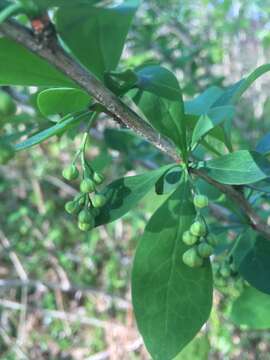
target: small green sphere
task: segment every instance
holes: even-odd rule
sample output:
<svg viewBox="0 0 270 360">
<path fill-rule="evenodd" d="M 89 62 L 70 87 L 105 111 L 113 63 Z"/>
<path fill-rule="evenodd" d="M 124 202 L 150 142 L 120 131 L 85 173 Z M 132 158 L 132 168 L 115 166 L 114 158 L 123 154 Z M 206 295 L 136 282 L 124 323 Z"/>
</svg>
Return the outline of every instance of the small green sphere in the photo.
<svg viewBox="0 0 270 360">
<path fill-rule="evenodd" d="M 74 201 L 70 201 L 65 204 L 65 209 L 67 213 L 72 214 L 76 213 L 76 212 L 78 209 L 78 203 Z"/>
<path fill-rule="evenodd" d="M 77 179 L 79 175 L 79 172 L 76 166 L 75 165 L 71 165 L 67 167 L 63 170 L 62 175 L 66 180 L 71 181 Z"/>
<path fill-rule="evenodd" d="M 188 250 L 183 254 L 182 259 L 185 265 L 186 265 L 193 268 L 196 267 L 201 267 L 203 264 L 203 260 L 197 253 L 197 251 L 195 247 L 192 247 L 192 248 Z"/>
<path fill-rule="evenodd" d="M 14 149 L 9 143 L 5 142 L 0 142 L 0 164 L 5 164 L 15 156 L 15 151 Z"/>
<path fill-rule="evenodd" d="M 197 248 L 199 256 L 201 256 L 203 258 L 207 258 L 211 255 L 213 254 L 214 248 L 206 242 L 201 242 L 198 246 Z"/>
<path fill-rule="evenodd" d="M 89 231 L 93 228 L 92 224 L 85 223 L 79 222 L 78 223 L 78 228 L 82 231 Z"/>
<path fill-rule="evenodd" d="M 3 91 L 0 91 L 0 118 L 3 117 L 5 117 L 13 115 L 16 111 L 16 107 L 15 103 L 12 98 L 9 94 Z"/>
<path fill-rule="evenodd" d="M 199 208 L 203 208 L 208 206 L 209 200 L 208 202 L 208 197 L 204 195 L 196 195 L 194 198 L 194 203 L 195 207 Z"/>
<path fill-rule="evenodd" d="M 224 264 L 221 266 L 220 273 L 223 278 L 227 278 L 230 277 L 231 273 L 231 270 L 229 265 L 225 264 Z"/>
<path fill-rule="evenodd" d="M 98 185 L 102 183 L 103 183 L 104 179 L 105 179 L 103 175 L 97 172 L 94 172 L 93 177 L 94 182 Z"/>
<path fill-rule="evenodd" d="M 106 201 L 106 197 L 102 194 L 97 194 L 93 197 L 92 202 L 94 208 L 99 208 L 105 205 Z"/>
<path fill-rule="evenodd" d="M 88 178 L 83 180 L 82 181 L 80 185 L 80 191 L 83 193 L 92 193 L 95 189 L 95 183 L 92 179 Z"/>
<path fill-rule="evenodd" d="M 190 230 L 191 234 L 198 237 L 203 236 L 206 234 L 206 227 L 204 223 L 200 221 L 195 221 L 197 222 L 194 222 L 191 226 Z"/>
<path fill-rule="evenodd" d="M 193 235 L 193 234 L 190 233 L 190 231 L 185 231 L 183 234 L 182 240 L 186 245 L 190 246 L 194 245 L 198 241 L 198 237 Z"/>
<path fill-rule="evenodd" d="M 88 211 L 84 209 L 84 210 L 81 211 L 78 216 L 78 221 L 81 223 L 87 223 L 91 224 L 93 220 L 92 216 L 90 212 L 91 211 Z"/>
</svg>

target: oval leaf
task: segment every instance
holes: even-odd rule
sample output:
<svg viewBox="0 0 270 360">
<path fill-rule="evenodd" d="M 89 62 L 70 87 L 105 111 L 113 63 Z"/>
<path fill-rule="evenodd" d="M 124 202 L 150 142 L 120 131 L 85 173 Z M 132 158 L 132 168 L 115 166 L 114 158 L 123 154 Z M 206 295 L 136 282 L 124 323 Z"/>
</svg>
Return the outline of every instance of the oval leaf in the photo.
<svg viewBox="0 0 270 360">
<path fill-rule="evenodd" d="M 125 214 L 139 202 L 151 189 L 162 175 L 175 165 L 168 165 L 156 170 L 147 172 L 143 174 L 135 176 L 125 177 L 114 181 L 103 189 L 102 193 L 106 196 L 107 200 L 106 204 L 102 207 L 99 214 L 95 220 L 97 226 L 111 222 L 121 217 Z"/>
<path fill-rule="evenodd" d="M 138 246 L 134 262 L 132 276 L 132 297 L 137 323 L 147 348 L 154 360 L 172 360 L 194 337 L 208 318 L 212 303 L 212 274 L 209 261 L 205 261 L 204 267 L 191 269 L 182 262 L 182 253 L 188 249 L 181 239 L 182 235 L 190 226 L 196 215 L 191 198 L 191 192 L 188 182 L 183 182 L 179 188 L 169 198 L 154 214 L 146 226 L 144 234 Z"/>
<path fill-rule="evenodd" d="M 50 88 L 52 89 L 47 89 L 39 93 L 37 101 L 39 109 L 44 116 L 47 116 L 55 114 L 59 114 L 65 115 L 73 112 L 77 112 L 85 109 L 89 105 L 90 101 L 89 95 L 85 92 L 81 90 L 72 88 Z"/>
<path fill-rule="evenodd" d="M 216 159 L 205 162 L 201 165 L 199 165 L 207 174 L 208 176 L 217 181 L 224 184 L 236 185 L 247 184 L 253 183 L 264 179 L 270 176 L 270 162 L 266 159 L 260 154 L 254 151 L 240 150 L 235 152 L 222 156 Z"/>
</svg>

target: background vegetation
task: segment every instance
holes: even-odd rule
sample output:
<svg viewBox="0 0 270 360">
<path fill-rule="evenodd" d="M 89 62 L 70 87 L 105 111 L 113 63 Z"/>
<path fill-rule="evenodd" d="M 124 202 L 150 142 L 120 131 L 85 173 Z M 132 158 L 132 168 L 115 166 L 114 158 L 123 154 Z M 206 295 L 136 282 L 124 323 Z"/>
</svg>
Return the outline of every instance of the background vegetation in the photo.
<svg viewBox="0 0 270 360">
<path fill-rule="evenodd" d="M 130 302 L 129 278 L 134 250 L 146 220 L 159 204 L 152 201 L 150 207 L 143 201 L 138 208 L 116 222 L 99 228 L 85 234 L 80 232 L 76 225 L 64 211 L 64 203 L 79 190 L 64 182 L 61 176 L 62 168 L 71 162 L 81 138 L 71 131 L 66 135 L 49 141 L 29 151 L 20 153 L 6 166 L 0 167 L 0 358 L 7 360 L 25 358 L 36 359 L 86 359 L 90 360 L 113 359 L 149 359 L 136 328 Z M 166 0 L 148 0 L 143 3 L 133 24 L 122 61 L 123 66 L 136 66 L 144 62 L 158 62 L 176 72 L 186 100 L 212 84 L 224 85 L 235 82 L 261 64 L 268 62 L 270 46 L 270 34 L 269 27 L 270 5 L 267 1 L 234 0 Z M 266 331 L 243 331 L 234 324 L 228 315 L 231 303 L 227 295 L 236 299 L 243 284 L 221 286 L 215 294 L 215 307 L 207 327 L 203 328 L 200 334 L 184 351 L 179 359 L 255 359 L 270 360 L 269 347 L 270 332 Z M 110 120 L 105 118 L 93 131 L 88 154 L 96 169 L 105 172 L 107 182 L 121 175 L 132 174 L 146 168 L 154 168 L 162 160 L 162 156 L 153 148 L 133 135 L 123 137 Z M 269 127 L 270 106 L 267 76 L 258 80 L 242 101 L 239 107 L 234 136 L 239 145 L 254 144 Z M 17 103 L 17 114 L 0 126 L 0 132 L 7 134 L 24 131 L 37 125 L 47 127 L 48 121 L 38 111 L 35 100 L 37 89 L 3 87 Z"/>
</svg>

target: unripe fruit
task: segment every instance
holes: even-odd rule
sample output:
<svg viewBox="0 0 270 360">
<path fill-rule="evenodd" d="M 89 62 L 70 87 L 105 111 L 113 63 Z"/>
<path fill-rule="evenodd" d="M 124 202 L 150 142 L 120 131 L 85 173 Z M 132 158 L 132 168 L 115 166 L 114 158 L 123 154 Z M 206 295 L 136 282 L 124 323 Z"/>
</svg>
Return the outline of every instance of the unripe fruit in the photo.
<svg viewBox="0 0 270 360">
<path fill-rule="evenodd" d="M 93 228 L 92 224 L 85 223 L 79 222 L 78 223 L 78 228 L 83 231 L 88 231 L 92 229 Z"/>
<path fill-rule="evenodd" d="M 188 250 L 183 254 L 182 259 L 185 265 L 186 265 L 193 268 L 196 267 L 201 267 L 203 264 L 203 259 L 198 255 L 195 247 L 192 248 Z"/>
<path fill-rule="evenodd" d="M 203 242 L 199 244 L 197 248 L 198 252 L 199 255 L 203 258 L 207 258 L 211 255 L 212 255 L 214 250 L 212 246 L 205 242 Z"/>
<path fill-rule="evenodd" d="M 78 217 L 79 222 L 82 223 L 87 223 L 91 224 L 93 220 L 92 217 L 91 213 L 90 212 L 86 210 L 82 210 L 79 214 Z"/>
<path fill-rule="evenodd" d="M 198 240 L 198 237 L 191 234 L 190 231 L 185 231 L 183 234 L 182 240 L 186 245 L 191 246 L 195 244 Z"/>
<path fill-rule="evenodd" d="M 71 165 L 69 166 L 63 170 L 62 175 L 65 179 L 69 181 L 74 180 L 79 177 L 79 172 L 76 166 L 75 165 Z"/>
<path fill-rule="evenodd" d="M 102 194 L 97 194 L 93 197 L 92 202 L 94 208 L 99 208 L 103 206 L 106 202 L 106 197 Z"/>
<path fill-rule="evenodd" d="M 93 178 L 94 182 L 98 185 L 102 183 L 103 183 L 104 179 L 104 176 L 102 174 L 95 172 L 94 171 Z"/>
<path fill-rule="evenodd" d="M 13 147 L 8 143 L 4 142 L 0 142 L 0 164 L 6 164 L 9 160 L 13 158 L 15 154 L 15 151 Z"/>
<path fill-rule="evenodd" d="M 3 91 L 0 91 L 0 117 L 6 117 L 12 115 L 16 112 L 16 106 L 13 100 L 10 95 Z"/>
<path fill-rule="evenodd" d="M 207 206 L 208 206 L 208 197 L 204 195 L 196 195 L 194 198 L 194 203 L 195 207 L 199 208 L 203 208 Z"/>
<path fill-rule="evenodd" d="M 78 202 L 74 201 L 70 201 L 65 204 L 65 209 L 69 214 L 73 214 L 77 212 L 79 210 L 79 206 Z"/>
<path fill-rule="evenodd" d="M 94 191 L 95 189 L 95 185 L 94 181 L 88 178 L 86 179 L 85 179 L 81 182 L 80 187 L 80 191 L 83 193 L 90 193 Z"/>
<path fill-rule="evenodd" d="M 204 223 L 199 221 L 195 221 L 197 222 L 194 222 L 191 226 L 190 230 L 191 234 L 198 237 L 203 236 L 206 234 L 206 227 Z"/>
</svg>

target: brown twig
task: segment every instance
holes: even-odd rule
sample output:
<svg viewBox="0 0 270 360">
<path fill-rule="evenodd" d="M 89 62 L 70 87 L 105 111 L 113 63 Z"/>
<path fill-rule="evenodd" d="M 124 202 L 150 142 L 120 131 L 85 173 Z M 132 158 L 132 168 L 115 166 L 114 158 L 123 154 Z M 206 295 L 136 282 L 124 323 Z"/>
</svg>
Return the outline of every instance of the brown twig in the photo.
<svg viewBox="0 0 270 360">
<path fill-rule="evenodd" d="M 14 40 L 52 65 L 70 78 L 78 85 L 85 90 L 111 113 L 113 117 L 118 119 L 137 134 L 145 139 L 177 162 L 182 162 L 173 145 L 165 139 L 150 126 L 99 81 L 95 76 L 90 73 L 66 53 L 55 38 L 51 47 L 47 46 L 40 46 L 33 34 L 30 30 L 14 21 L 10 20 L 0 25 L 0 33 L 9 38 Z M 255 212 L 241 193 L 230 186 L 221 184 L 213 180 L 203 173 L 193 169 L 193 173 L 217 188 L 224 193 L 237 204 L 245 212 L 250 224 L 255 230 L 263 235 L 266 239 L 270 240 L 270 229 Z"/>
</svg>

